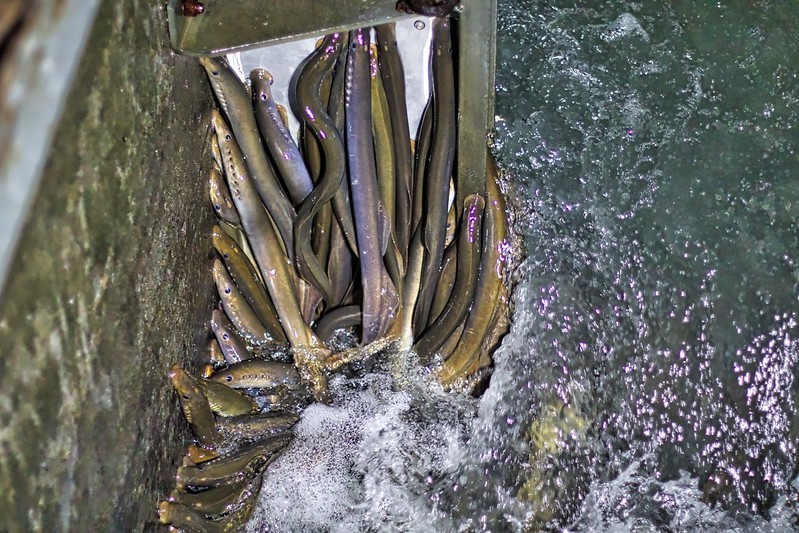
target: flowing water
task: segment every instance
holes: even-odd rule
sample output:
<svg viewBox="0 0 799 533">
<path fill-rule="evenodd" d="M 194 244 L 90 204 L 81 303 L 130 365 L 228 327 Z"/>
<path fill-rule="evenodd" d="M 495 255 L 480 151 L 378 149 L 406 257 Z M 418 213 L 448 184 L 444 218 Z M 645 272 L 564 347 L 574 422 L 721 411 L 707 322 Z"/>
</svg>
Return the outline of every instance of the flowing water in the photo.
<svg viewBox="0 0 799 533">
<path fill-rule="evenodd" d="M 797 489 L 799 310 L 799 9 L 794 1 L 513 1 L 501 1 L 498 39 L 496 155 L 504 168 L 521 260 L 515 272 L 511 330 L 498 351 L 491 385 L 480 400 L 444 394 L 409 360 L 381 363 L 353 377 L 334 379 L 335 407 L 310 406 L 297 428 L 298 439 L 270 469 L 250 531 L 520 531 L 542 528 L 576 531 L 799 531 Z"/>
</svg>

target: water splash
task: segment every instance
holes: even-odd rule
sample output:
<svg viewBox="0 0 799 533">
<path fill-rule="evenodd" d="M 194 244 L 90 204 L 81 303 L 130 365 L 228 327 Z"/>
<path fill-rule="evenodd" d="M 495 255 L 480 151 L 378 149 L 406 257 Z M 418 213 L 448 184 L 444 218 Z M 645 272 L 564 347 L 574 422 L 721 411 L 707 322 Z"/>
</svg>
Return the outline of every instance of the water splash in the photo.
<svg viewBox="0 0 799 533">
<path fill-rule="evenodd" d="M 299 439 L 270 471 L 253 531 L 521 531 L 544 526 L 576 531 L 781 531 L 797 529 L 797 401 L 799 278 L 799 158 L 799 94 L 798 43 L 792 37 L 799 13 L 778 2 L 696 4 L 610 1 L 587 4 L 519 0 L 500 3 L 496 151 L 510 178 L 507 184 L 515 219 L 513 225 L 526 250 L 526 261 L 516 270 L 511 331 L 496 354 L 492 384 L 480 401 L 443 394 L 418 373 L 396 391 L 388 369 L 333 383 L 336 407 L 312 406 L 298 427 Z"/>
</svg>

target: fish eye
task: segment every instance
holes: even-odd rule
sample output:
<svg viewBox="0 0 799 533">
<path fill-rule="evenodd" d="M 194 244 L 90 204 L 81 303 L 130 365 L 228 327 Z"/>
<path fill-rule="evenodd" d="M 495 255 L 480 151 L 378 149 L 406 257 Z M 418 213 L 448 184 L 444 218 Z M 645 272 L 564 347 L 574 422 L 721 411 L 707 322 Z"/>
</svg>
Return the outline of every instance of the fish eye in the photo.
<svg viewBox="0 0 799 533">
<path fill-rule="evenodd" d="M 225 377 L 226 381 L 231 382 L 233 380 L 232 375 L 228 375 Z"/>
<path fill-rule="evenodd" d="M 214 70 L 213 72 L 212 70 L 212 75 L 217 76 L 219 75 L 219 71 L 218 70 Z"/>
<path fill-rule="evenodd" d="M 224 335 L 223 333 L 223 340 L 227 341 L 228 339 L 229 341 L 229 336 L 226 332 Z"/>
<path fill-rule="evenodd" d="M 190 397 L 188 394 L 183 394 L 183 398 L 187 400 L 191 398 Z"/>
<path fill-rule="evenodd" d="M 216 204 L 215 207 L 216 210 L 219 211 L 221 210 L 221 206 L 220 204 Z"/>
<path fill-rule="evenodd" d="M 226 253 L 224 253 L 223 256 L 224 259 L 228 259 L 229 257 L 230 256 Z"/>
<path fill-rule="evenodd" d="M 225 290 L 225 294 L 229 294 L 231 293 L 231 289 L 230 287 L 226 287 Z"/>
<path fill-rule="evenodd" d="M 267 95 L 264 93 L 262 93 L 260 94 L 260 98 L 262 101 L 266 101 L 267 99 Z"/>
<path fill-rule="evenodd" d="M 229 133 L 225 135 L 225 139 L 228 141 L 231 141 L 232 139 L 232 137 Z"/>
</svg>

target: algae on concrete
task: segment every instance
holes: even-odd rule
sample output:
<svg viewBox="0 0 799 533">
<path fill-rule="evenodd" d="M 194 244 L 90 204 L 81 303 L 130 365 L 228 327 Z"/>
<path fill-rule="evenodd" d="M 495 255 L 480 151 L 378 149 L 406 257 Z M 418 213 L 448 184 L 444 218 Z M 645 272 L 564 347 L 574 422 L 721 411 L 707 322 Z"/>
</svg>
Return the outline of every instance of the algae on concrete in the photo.
<svg viewBox="0 0 799 533">
<path fill-rule="evenodd" d="M 212 96 L 197 61 L 170 51 L 163 2 L 102 0 L 55 136 L 37 195 L 30 208 L 0 300 L 0 531 L 138 531 L 156 528 L 156 501 L 170 490 L 179 448 L 188 436 L 166 375 L 173 362 L 197 361 L 196 352 L 205 341 L 213 293 L 209 271 L 211 214 L 204 185 L 210 166 L 207 120 Z"/>
</svg>

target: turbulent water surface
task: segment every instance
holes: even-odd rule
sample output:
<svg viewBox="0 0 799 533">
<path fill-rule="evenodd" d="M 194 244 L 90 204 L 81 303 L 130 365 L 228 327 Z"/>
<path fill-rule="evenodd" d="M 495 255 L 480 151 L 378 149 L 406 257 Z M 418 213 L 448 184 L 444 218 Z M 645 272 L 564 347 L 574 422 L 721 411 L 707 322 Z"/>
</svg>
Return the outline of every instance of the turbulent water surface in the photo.
<svg viewBox="0 0 799 533">
<path fill-rule="evenodd" d="M 495 355 L 496 367 L 489 390 L 478 400 L 443 394 L 412 363 L 379 362 L 369 374 L 334 381 L 335 407 L 311 406 L 297 427 L 298 439 L 270 470 L 250 531 L 517 531 L 546 527 L 576 531 L 786 531 L 799 529 L 796 478 L 799 423 L 796 379 L 799 366 L 799 44 L 799 9 L 789 1 L 586 2 L 500 1 L 496 153 L 507 174 L 506 187 L 523 258 L 515 273 L 511 331 Z"/>
</svg>

